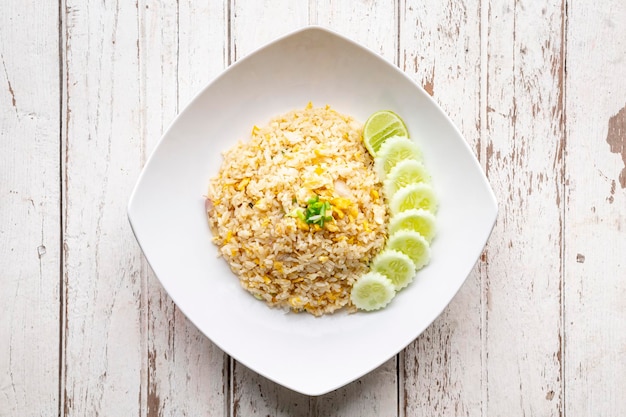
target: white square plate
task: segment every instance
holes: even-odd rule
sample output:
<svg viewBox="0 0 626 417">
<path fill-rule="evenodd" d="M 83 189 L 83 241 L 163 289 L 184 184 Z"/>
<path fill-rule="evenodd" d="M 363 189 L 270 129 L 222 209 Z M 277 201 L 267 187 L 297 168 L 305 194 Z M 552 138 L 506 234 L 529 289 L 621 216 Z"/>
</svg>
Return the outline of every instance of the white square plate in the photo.
<svg viewBox="0 0 626 417">
<path fill-rule="evenodd" d="M 495 197 L 474 155 L 457 129 L 427 93 L 397 68 L 376 54 L 345 38 L 323 28 L 307 27 L 275 41 L 240 60 L 203 89 L 180 114 L 160 141 L 143 170 L 129 202 L 128 215 L 135 235 L 150 265 L 166 290 L 181 310 L 206 336 L 235 359 L 264 376 L 295 391 L 310 395 L 320 395 L 347 384 L 379 366 L 414 340 L 439 315 L 462 285 L 479 256 L 495 222 L 497 209 Z M 338 111 L 352 116 L 363 123 L 373 111 L 391 109 L 403 118 L 413 139 L 421 146 L 440 203 L 437 218 L 438 233 L 432 245 L 432 259 L 410 286 L 399 293 L 387 308 L 373 313 L 337 314 L 316 318 L 307 313 L 295 314 L 269 308 L 243 290 L 223 259 L 219 258 L 207 224 L 204 201 L 210 177 L 217 173 L 222 160 L 221 152 L 249 136 L 253 124 L 264 125 L 274 116 L 305 106 L 311 100 L 317 107 L 328 104 Z"/>
</svg>

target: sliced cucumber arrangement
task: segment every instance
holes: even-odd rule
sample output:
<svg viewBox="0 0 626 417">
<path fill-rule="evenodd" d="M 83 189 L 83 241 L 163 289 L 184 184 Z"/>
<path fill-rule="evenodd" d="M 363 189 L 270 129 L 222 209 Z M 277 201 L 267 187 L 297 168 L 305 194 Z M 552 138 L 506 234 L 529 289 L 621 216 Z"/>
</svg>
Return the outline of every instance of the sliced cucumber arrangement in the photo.
<svg viewBox="0 0 626 417">
<path fill-rule="evenodd" d="M 430 244 L 436 232 L 435 217 L 433 213 L 423 209 L 408 209 L 410 210 L 403 211 L 392 217 L 389 222 L 388 228 L 389 236 L 400 230 L 412 230 L 417 232 L 423 236 Z"/>
<path fill-rule="evenodd" d="M 390 236 L 387 243 L 387 247 L 394 250 L 399 251 L 407 255 L 413 262 L 416 270 L 423 268 L 430 260 L 430 245 L 422 235 L 417 232 L 410 230 L 400 230 Z"/>
<path fill-rule="evenodd" d="M 384 307 L 392 300 L 395 295 L 395 289 L 393 283 L 385 276 L 376 272 L 370 272 L 359 277 L 353 285 L 351 292 L 351 301 L 357 308 L 368 311 L 376 310 Z"/>
<path fill-rule="evenodd" d="M 394 195 L 396 191 L 406 186 L 417 183 L 430 183 L 430 176 L 422 162 L 410 159 L 399 161 L 393 168 L 392 168 L 384 182 L 384 193 L 390 198 Z"/>
<path fill-rule="evenodd" d="M 415 265 L 410 257 L 404 253 L 393 249 L 386 249 L 375 257 L 372 263 L 371 270 L 379 273 L 387 277 L 393 284 L 396 291 L 397 291 L 407 286 L 414 278 L 416 270 Z"/>
<path fill-rule="evenodd" d="M 375 157 L 375 167 L 378 174 L 381 179 L 384 180 L 394 166 L 401 161 L 409 159 L 418 161 L 422 161 L 422 153 L 417 144 L 407 137 L 401 136 L 394 136 L 389 138 L 380 146 L 379 151 Z"/>
<path fill-rule="evenodd" d="M 370 266 L 370 271 L 358 278 L 351 290 L 351 300 L 353 305 L 359 309 L 368 311 L 377 310 L 384 307 L 392 300 L 396 293 L 410 284 L 413 280 L 417 271 L 423 268 L 430 262 L 431 256 L 430 244 L 436 233 L 435 216 L 438 206 L 438 201 L 432 185 L 430 175 L 423 162 L 422 151 L 414 141 L 409 139 L 408 130 L 400 117 L 392 111 L 381 111 L 373 114 L 367 121 L 363 136 L 364 143 L 368 151 L 374 158 L 374 165 L 379 177 L 383 182 L 383 189 L 389 210 L 388 238 L 384 250 L 375 257 Z"/>
<path fill-rule="evenodd" d="M 424 183 L 418 183 L 414 184 L 410 184 L 398 190 L 389 200 L 389 207 L 392 217 L 404 211 L 412 209 L 423 209 L 435 213 L 437 206 L 437 201 L 431 185 Z"/>
</svg>

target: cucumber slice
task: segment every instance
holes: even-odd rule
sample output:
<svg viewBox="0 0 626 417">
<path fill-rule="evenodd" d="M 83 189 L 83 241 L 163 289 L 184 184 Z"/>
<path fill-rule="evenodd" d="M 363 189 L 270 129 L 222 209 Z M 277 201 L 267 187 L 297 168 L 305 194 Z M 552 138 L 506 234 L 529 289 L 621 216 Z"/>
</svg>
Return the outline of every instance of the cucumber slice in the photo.
<svg viewBox="0 0 626 417">
<path fill-rule="evenodd" d="M 399 162 L 403 160 L 410 159 L 418 161 L 422 161 L 422 153 L 417 144 L 407 137 L 401 136 L 394 136 L 385 140 L 379 148 L 375 162 L 375 167 L 380 179 L 384 180 L 393 167 Z"/>
<path fill-rule="evenodd" d="M 394 216 L 401 212 L 412 209 L 423 209 L 435 214 L 437 207 L 437 200 L 431 185 L 424 183 L 419 183 L 406 186 L 398 190 L 390 200 L 389 206 L 391 214 Z"/>
<path fill-rule="evenodd" d="M 379 273 L 387 277 L 393 284 L 396 291 L 398 291 L 405 287 L 413 280 L 416 271 L 413 261 L 405 254 L 396 250 L 388 249 L 385 250 L 375 257 L 372 263 L 371 270 Z"/>
<path fill-rule="evenodd" d="M 407 255 L 412 260 L 415 265 L 416 270 L 423 268 L 430 260 L 430 248 L 429 244 L 424 237 L 417 232 L 409 230 L 400 230 L 389 237 L 387 244 L 387 248 L 399 251 Z"/>
<path fill-rule="evenodd" d="M 419 233 L 430 243 L 434 237 L 436 232 L 435 216 L 429 211 L 422 209 L 408 209 L 410 210 L 403 211 L 390 218 L 389 222 L 388 231 L 390 236 L 400 230 L 412 230 Z"/>
<path fill-rule="evenodd" d="M 395 295 L 395 291 L 393 283 L 385 276 L 376 272 L 370 272 L 357 279 L 352 288 L 350 297 L 352 302 L 357 308 L 368 311 L 376 310 L 384 307 L 392 300 Z"/>
<path fill-rule="evenodd" d="M 430 176 L 422 163 L 411 159 L 407 159 L 399 162 L 392 168 L 384 182 L 384 190 L 387 197 L 389 200 L 394 195 L 396 191 L 408 185 L 422 182 L 429 183 L 430 181 Z"/>
</svg>

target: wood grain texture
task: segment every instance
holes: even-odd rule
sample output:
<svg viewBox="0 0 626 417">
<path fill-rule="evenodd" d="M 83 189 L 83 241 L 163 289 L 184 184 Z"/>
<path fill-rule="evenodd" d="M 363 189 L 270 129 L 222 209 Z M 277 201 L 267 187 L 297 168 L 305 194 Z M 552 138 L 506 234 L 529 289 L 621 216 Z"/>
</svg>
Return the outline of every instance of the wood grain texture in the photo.
<svg viewBox="0 0 626 417">
<path fill-rule="evenodd" d="M 0 416 L 33 415 L 56 415 L 58 411 L 59 321 L 60 275 L 60 237 L 59 126 L 60 109 L 59 105 L 58 10 L 54 3 L 38 4 L 11 0 L 0 3 Z"/>
<path fill-rule="evenodd" d="M 377 369 L 347 386 L 321 396 L 313 397 L 294 392 L 262 377 L 256 373 L 237 363 L 233 373 L 233 416 L 265 416 L 269 415 L 273 417 L 336 416 L 356 417 L 367 416 L 397 416 L 396 387 L 396 359 L 391 359 Z"/>
<path fill-rule="evenodd" d="M 62 416 L 140 415 L 146 410 L 142 400 L 142 376 L 144 369 L 142 342 L 141 310 L 142 276 L 145 272 L 143 260 L 126 218 L 126 205 L 134 182 L 141 168 L 142 150 L 140 124 L 140 77 L 138 57 L 138 10 L 133 2 L 67 1 L 63 4 L 64 42 L 63 175 L 64 186 L 63 241 L 64 286 L 63 325 Z"/>
<path fill-rule="evenodd" d="M 224 3 L 187 1 L 173 2 L 139 1 L 141 36 L 139 48 L 142 73 L 142 125 L 144 148 L 148 155 L 183 105 L 211 78 L 226 66 L 227 39 Z M 146 348 L 147 368 L 147 416 L 223 416 L 227 412 L 228 357 L 208 340 L 178 309 L 152 273 L 148 273 L 145 279 Z"/>
<path fill-rule="evenodd" d="M 564 172 L 563 96 L 564 34 L 565 10 L 562 1 L 530 2 L 491 0 L 486 5 L 488 9 L 485 23 L 487 28 L 487 69 L 485 106 L 486 114 L 485 137 L 487 173 L 500 205 L 498 220 L 487 247 L 485 291 L 486 295 L 485 345 L 486 353 L 486 371 L 483 382 L 487 388 L 483 415 L 522 416 L 526 415 L 559 416 L 562 411 L 562 342 L 561 309 L 562 267 L 560 259 L 562 251 Z"/>
<path fill-rule="evenodd" d="M 568 2 L 568 22 L 566 95 L 567 127 L 566 163 L 568 184 L 565 202 L 565 250 L 563 256 L 565 272 L 564 320 L 565 328 L 565 415 L 615 416 L 623 414 L 626 403 L 623 388 L 626 384 L 626 126 L 626 30 L 623 24 L 626 19 L 626 4 L 622 1 L 606 1 L 601 8 L 583 1 L 573 0 Z"/>
<path fill-rule="evenodd" d="M 623 414 L 626 379 L 626 98 L 626 5 L 620 0 L 594 5 L 582 0 L 494 0 L 426 1 L 232 0 L 59 1 L 34 3 L 4 0 L 0 6 L 0 416 L 432 416 L 445 415 L 520 416 L 613 416 Z M 357 381 L 322 397 L 302 396 L 269 381 L 226 356 L 183 316 L 154 277 L 134 240 L 125 213 L 129 195 L 145 161 L 165 129 L 201 86 L 233 62 L 269 41 L 308 24 L 324 25 L 380 53 L 421 84 L 453 119 L 480 160 L 497 195 L 501 212 L 486 251 L 456 298 L 432 326 L 400 355 Z"/>
<path fill-rule="evenodd" d="M 243 0 L 231 0 L 230 8 L 231 58 L 233 62 L 280 36 L 307 25 L 309 18 L 309 5 L 307 0 L 264 0 L 252 2 Z"/>
<path fill-rule="evenodd" d="M 400 66 L 437 101 L 460 129 L 470 146 L 481 156 L 480 100 L 481 96 L 481 47 L 480 4 L 479 0 L 461 1 L 400 2 Z M 483 383 L 484 349 L 482 335 L 484 316 L 481 284 L 484 278 L 484 261 L 479 263 L 448 308 L 420 337 L 405 350 L 400 363 L 402 376 L 400 406 L 404 416 L 480 415 L 483 401 Z M 418 138 L 418 140 L 436 140 L 436 138 Z M 435 251 L 437 243 L 433 243 Z"/>
<path fill-rule="evenodd" d="M 148 1 L 138 2 L 140 31 L 139 58 L 144 82 L 141 89 L 142 99 L 142 137 L 146 153 L 150 154 L 151 150 L 166 128 L 169 121 L 178 113 L 177 86 L 178 24 L 178 4 L 174 2 Z M 179 408 L 183 403 L 177 400 L 175 392 L 179 382 L 176 373 L 183 370 L 185 366 L 175 367 L 176 342 L 180 345 L 176 327 L 176 307 L 160 285 L 154 274 L 148 273 L 144 280 L 143 294 L 147 326 L 144 330 L 145 334 L 147 366 L 146 372 L 147 396 L 147 416 L 155 416 L 173 415 L 184 410 Z"/>
<path fill-rule="evenodd" d="M 369 0 L 354 2 L 339 2 L 330 0 L 316 1 L 311 0 L 311 23 L 316 24 L 330 28 L 378 53 L 392 63 L 397 64 L 398 54 L 398 4 L 397 0 L 384 2 Z M 376 21 L 377 25 L 372 25 L 371 21 Z"/>
</svg>

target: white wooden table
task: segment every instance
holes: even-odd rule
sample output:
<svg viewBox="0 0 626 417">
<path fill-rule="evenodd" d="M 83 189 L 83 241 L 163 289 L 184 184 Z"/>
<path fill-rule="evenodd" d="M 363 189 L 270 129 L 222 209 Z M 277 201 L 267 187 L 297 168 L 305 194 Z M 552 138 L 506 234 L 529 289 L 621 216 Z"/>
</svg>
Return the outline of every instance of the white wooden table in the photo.
<svg viewBox="0 0 626 417">
<path fill-rule="evenodd" d="M 617 416 L 626 414 L 626 2 L 622 0 L 424 0 L 420 1 L 242 0 L 64 0 L 54 1 L 2 0 L 0 12 L 0 416 Z M 229 65 L 271 39 L 308 24 L 324 25 L 374 49 L 422 85 L 454 120 L 477 155 L 498 197 L 500 213 L 490 241 L 464 287 L 439 319 L 399 355 L 365 377 L 328 395 L 313 398 L 296 394 L 261 377 L 225 355 L 184 318 L 152 274 L 133 237 L 125 213 L 129 194 L 141 169 L 162 132 L 195 92 Z"/>
</svg>

